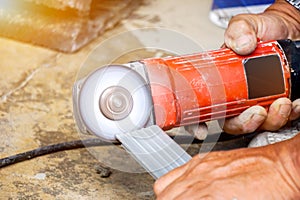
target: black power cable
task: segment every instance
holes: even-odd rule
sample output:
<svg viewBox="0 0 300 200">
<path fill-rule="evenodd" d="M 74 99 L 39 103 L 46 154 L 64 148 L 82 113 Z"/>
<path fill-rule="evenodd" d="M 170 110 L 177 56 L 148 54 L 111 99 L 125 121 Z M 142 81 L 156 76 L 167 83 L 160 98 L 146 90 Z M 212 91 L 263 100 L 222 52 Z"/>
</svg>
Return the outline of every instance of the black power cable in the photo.
<svg viewBox="0 0 300 200">
<path fill-rule="evenodd" d="M 69 150 L 99 146 L 121 145 L 119 141 L 111 142 L 104 141 L 99 138 L 92 138 L 90 139 L 80 140 L 76 140 L 67 142 L 59 143 L 41 147 L 28 151 L 10 156 L 0 159 L 0 168 L 1 168 L 17 163 L 35 158 L 41 156 L 58 152 L 68 150 Z M 195 139 L 193 136 L 170 136 L 179 144 L 200 144 L 204 142 L 206 143 L 215 142 L 230 142 L 228 141 L 236 142 L 236 139 L 239 138 L 242 140 L 247 141 L 252 138 L 255 134 L 249 134 L 241 136 L 237 136 L 231 135 L 224 133 L 220 134 L 213 135 L 209 135 L 204 141 Z M 237 147 L 244 147 L 242 146 L 234 146 Z"/>
<path fill-rule="evenodd" d="M 73 141 L 60 143 L 46 146 L 42 147 L 32 150 L 14 155 L 10 156 L 0 159 L 0 168 L 20 162 L 27 160 L 28 160 L 41 156 L 61 151 L 70 150 L 88 147 L 99 146 L 118 145 L 121 143 L 117 142 L 106 142 L 98 138 L 93 138 L 91 139 L 81 140 L 77 140 Z"/>
</svg>

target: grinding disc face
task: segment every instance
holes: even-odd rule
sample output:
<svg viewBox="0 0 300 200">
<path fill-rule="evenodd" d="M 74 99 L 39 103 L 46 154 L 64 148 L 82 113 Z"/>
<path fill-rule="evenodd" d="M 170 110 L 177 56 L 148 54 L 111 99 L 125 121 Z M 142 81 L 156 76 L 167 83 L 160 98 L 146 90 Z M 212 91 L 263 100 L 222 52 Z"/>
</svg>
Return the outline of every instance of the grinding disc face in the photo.
<svg viewBox="0 0 300 200">
<path fill-rule="evenodd" d="M 117 134 L 124 133 L 145 127 L 149 119 L 152 109 L 152 99 L 149 86 L 143 78 L 135 71 L 125 66 L 119 65 L 112 65 L 103 67 L 96 70 L 85 79 L 80 90 L 78 100 L 79 114 L 84 124 L 89 131 L 101 137 L 106 140 L 116 140 L 115 135 Z"/>
</svg>

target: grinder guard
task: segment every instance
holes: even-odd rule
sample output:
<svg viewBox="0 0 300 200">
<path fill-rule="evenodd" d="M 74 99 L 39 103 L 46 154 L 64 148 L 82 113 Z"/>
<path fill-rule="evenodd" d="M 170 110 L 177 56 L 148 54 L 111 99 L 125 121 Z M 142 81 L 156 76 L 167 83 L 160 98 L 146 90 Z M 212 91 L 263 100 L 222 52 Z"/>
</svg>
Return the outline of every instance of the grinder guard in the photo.
<svg viewBox="0 0 300 200">
<path fill-rule="evenodd" d="M 109 65 L 111 66 L 102 67 L 93 72 L 85 78 L 76 82 L 73 89 L 74 113 L 76 122 L 81 133 L 91 132 L 104 139 L 110 141 L 116 140 L 115 135 L 128 132 L 142 128 L 153 124 L 153 119 L 151 119 L 152 105 L 152 101 L 149 86 L 143 77 L 135 71 L 124 65 Z"/>
</svg>

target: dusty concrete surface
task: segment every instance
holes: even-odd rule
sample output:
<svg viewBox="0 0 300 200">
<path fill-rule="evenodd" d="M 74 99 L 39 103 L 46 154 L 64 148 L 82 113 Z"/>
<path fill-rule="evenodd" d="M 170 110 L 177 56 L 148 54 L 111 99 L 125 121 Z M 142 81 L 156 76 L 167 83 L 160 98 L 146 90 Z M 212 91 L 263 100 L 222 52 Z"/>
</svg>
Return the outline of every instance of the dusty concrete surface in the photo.
<svg viewBox="0 0 300 200">
<path fill-rule="evenodd" d="M 77 131 L 73 118 L 72 101 L 72 87 L 82 64 L 93 49 L 106 39 L 127 30 L 148 27 L 162 27 L 177 31 L 191 38 L 201 45 L 203 49 L 210 49 L 217 48 L 222 44 L 223 30 L 218 28 L 208 20 L 208 14 L 212 0 L 205 0 L 199 1 L 195 0 L 177 1 L 168 0 L 156 1 L 145 1 L 128 19 L 124 20 L 116 27 L 110 30 L 79 51 L 73 54 L 66 54 L 0 37 L 0 136 L 0 158 L 36 148 L 42 146 L 81 138 Z M 37 158 L 0 169 L 0 199 L 154 199 L 152 188 L 154 181 L 151 176 L 146 173 L 128 173 L 113 169 L 110 178 L 101 178 L 96 169 L 99 162 L 94 155 L 85 149 L 61 152 Z M 113 153 L 108 149 L 97 147 L 97 152 L 102 152 L 113 157 Z M 94 65 L 102 66 L 101 59 L 94 59 Z M 129 45 L 130 41 L 124 41 L 123 46 Z M 136 38 L 137 44 L 141 38 Z M 107 49 L 108 53 L 114 49 Z"/>
</svg>

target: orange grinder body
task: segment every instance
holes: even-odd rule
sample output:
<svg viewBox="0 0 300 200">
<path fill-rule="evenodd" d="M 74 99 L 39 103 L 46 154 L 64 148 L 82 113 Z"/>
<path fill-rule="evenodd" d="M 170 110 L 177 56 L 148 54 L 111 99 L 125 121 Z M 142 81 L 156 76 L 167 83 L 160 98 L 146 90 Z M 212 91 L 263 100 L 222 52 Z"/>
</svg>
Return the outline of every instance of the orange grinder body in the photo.
<svg viewBox="0 0 300 200">
<path fill-rule="evenodd" d="M 290 96 L 290 69 L 284 53 L 276 41 L 259 43 L 256 49 L 252 54 L 244 56 L 238 55 L 231 50 L 227 48 L 183 56 L 160 58 L 152 58 L 139 61 L 145 65 L 150 85 L 153 102 L 155 118 L 155 124 L 166 130 L 175 127 L 229 117 L 237 115 L 251 106 L 256 105 L 267 107 L 277 98 Z"/>
</svg>

